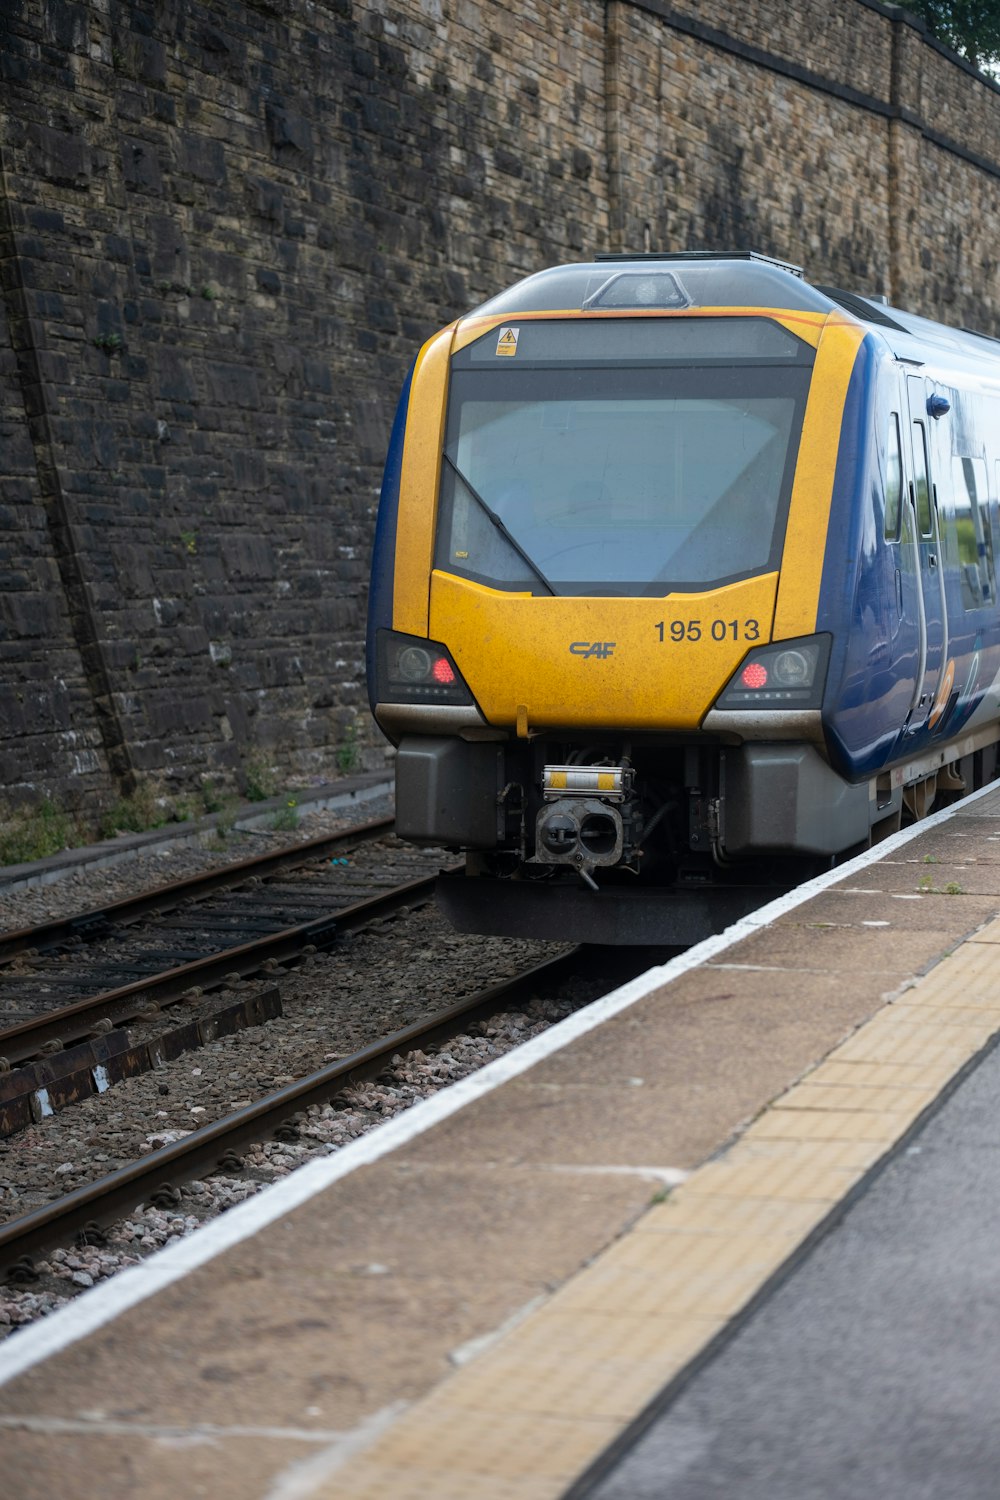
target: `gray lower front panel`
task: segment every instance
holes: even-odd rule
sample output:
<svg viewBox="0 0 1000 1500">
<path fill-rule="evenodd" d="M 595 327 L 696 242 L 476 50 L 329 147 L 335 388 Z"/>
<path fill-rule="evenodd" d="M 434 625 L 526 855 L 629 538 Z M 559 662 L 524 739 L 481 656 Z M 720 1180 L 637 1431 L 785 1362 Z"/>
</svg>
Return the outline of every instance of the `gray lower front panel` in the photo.
<svg viewBox="0 0 1000 1500">
<path fill-rule="evenodd" d="M 498 793 L 502 786 L 503 748 L 494 743 L 467 743 L 454 737 L 408 736 L 400 742 L 396 759 L 396 834 L 413 842 L 484 849 L 494 849 L 497 843 Z"/>
<path fill-rule="evenodd" d="M 790 885 L 675 887 L 610 886 L 598 893 L 571 881 L 499 880 L 461 875 L 440 875 L 435 896 L 439 907 L 457 930 L 497 936 L 529 937 L 562 942 L 620 945 L 689 945 L 721 931 L 734 922 L 789 889 Z"/>
<path fill-rule="evenodd" d="M 868 784 L 851 785 L 836 774 L 811 744 L 766 744 L 748 743 L 725 752 L 721 844 L 728 855 L 774 851 L 824 855 L 839 853 L 868 838 L 871 816 Z"/>
</svg>

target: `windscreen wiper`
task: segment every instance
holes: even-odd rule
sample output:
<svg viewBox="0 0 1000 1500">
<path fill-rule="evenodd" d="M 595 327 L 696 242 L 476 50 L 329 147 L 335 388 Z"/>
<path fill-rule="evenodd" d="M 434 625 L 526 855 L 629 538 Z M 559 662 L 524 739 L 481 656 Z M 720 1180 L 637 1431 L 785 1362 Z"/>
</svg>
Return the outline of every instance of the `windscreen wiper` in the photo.
<svg viewBox="0 0 1000 1500">
<path fill-rule="evenodd" d="M 489 505 L 451 458 L 448 453 L 444 451 L 443 458 L 456 476 L 489 519 L 493 525 L 551 595 L 557 596 L 556 590 L 542 571 L 509 530 L 501 518 Z"/>
</svg>

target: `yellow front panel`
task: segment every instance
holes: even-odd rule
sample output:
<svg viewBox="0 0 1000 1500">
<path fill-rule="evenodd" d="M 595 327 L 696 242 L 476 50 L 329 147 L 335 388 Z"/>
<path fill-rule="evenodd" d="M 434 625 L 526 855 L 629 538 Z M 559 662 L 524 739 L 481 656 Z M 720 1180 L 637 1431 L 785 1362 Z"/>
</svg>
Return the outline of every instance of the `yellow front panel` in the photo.
<svg viewBox="0 0 1000 1500">
<path fill-rule="evenodd" d="M 788 639 L 813 632 L 815 628 L 835 472 L 842 431 L 844 408 L 850 379 L 865 332 L 861 326 L 832 315 L 820 340 L 805 412 L 786 531 L 774 631 L 776 639 Z"/>
<path fill-rule="evenodd" d="M 664 598 L 604 598 L 538 597 L 495 590 L 437 570 L 431 579 L 430 636 L 447 645 L 486 718 L 494 725 L 515 728 L 526 721 L 529 730 L 579 727 L 679 731 L 694 731 L 750 647 L 770 640 L 778 575 L 770 574 L 698 594 L 677 594 Z"/>
<path fill-rule="evenodd" d="M 412 379 L 400 477 L 400 488 L 394 576 L 393 623 L 395 630 L 423 636 L 427 634 L 428 586 L 433 553 L 437 493 L 439 486 L 448 379 L 453 327 L 446 328 L 427 342 L 418 356 Z"/>
<path fill-rule="evenodd" d="M 446 643 L 489 722 L 523 732 L 556 727 L 608 727 L 634 730 L 694 731 L 751 646 L 814 631 L 831 498 L 846 393 L 864 329 L 842 316 L 749 308 L 687 310 L 674 316 L 769 316 L 818 348 L 800 441 L 780 574 L 771 574 L 698 594 L 676 594 L 665 599 L 540 597 L 495 590 L 443 572 L 430 574 L 429 611 L 426 587 L 432 551 L 449 354 L 498 325 L 581 314 L 526 314 L 518 318 L 467 319 L 425 347 L 414 381 L 410 424 L 421 434 L 419 442 L 406 437 L 395 579 L 395 628 Z M 419 403 L 422 422 L 412 423 L 412 403 Z"/>
</svg>

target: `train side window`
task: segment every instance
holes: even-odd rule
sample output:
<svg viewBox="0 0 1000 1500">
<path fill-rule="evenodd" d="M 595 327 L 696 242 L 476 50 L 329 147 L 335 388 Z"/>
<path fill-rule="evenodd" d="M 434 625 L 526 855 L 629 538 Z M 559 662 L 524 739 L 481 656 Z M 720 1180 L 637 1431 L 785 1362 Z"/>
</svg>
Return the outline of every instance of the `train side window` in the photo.
<svg viewBox="0 0 1000 1500">
<path fill-rule="evenodd" d="M 978 495 L 978 512 L 980 520 L 981 543 L 983 550 L 981 556 L 981 571 L 983 576 L 984 602 L 995 603 L 997 598 L 996 571 L 993 534 L 991 522 L 991 512 L 992 508 L 989 494 L 987 465 L 985 460 L 976 460 L 981 474 Z"/>
<path fill-rule="evenodd" d="M 995 564 L 990 519 L 990 508 L 987 465 L 985 459 L 977 458 L 968 461 L 971 476 L 970 487 L 974 485 L 974 506 L 977 529 L 977 546 L 983 603 L 993 603 L 996 598 Z"/>
<path fill-rule="evenodd" d="M 959 565 L 963 602 L 966 609 L 979 608 L 995 599 L 996 593 L 992 538 L 990 532 L 986 460 L 955 455 L 952 461 L 952 491 L 949 508 L 949 531 L 953 531 L 954 540 L 949 538 L 952 561 Z"/>
<path fill-rule="evenodd" d="M 900 535 L 902 487 L 902 465 L 901 442 L 898 413 L 891 414 L 886 449 L 884 535 L 887 540 L 898 540 Z"/>
<path fill-rule="evenodd" d="M 921 536 L 928 537 L 933 534 L 933 521 L 925 430 L 923 422 L 914 422 L 913 427 L 913 455 L 916 509 L 918 525 Z"/>
</svg>

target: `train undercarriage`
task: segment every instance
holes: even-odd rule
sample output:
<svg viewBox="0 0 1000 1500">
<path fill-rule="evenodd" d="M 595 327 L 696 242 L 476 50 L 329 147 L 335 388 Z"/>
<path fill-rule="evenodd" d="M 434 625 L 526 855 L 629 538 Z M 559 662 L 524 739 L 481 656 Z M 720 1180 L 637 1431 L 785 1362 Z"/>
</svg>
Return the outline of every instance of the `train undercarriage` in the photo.
<svg viewBox="0 0 1000 1500">
<path fill-rule="evenodd" d="M 936 752 L 932 759 L 854 786 L 835 774 L 816 745 L 802 742 L 726 744 L 705 739 L 683 742 L 657 736 L 572 739 L 545 735 L 528 741 L 469 742 L 454 738 L 410 735 L 400 743 L 397 761 L 397 829 L 404 839 L 464 850 L 465 872 L 440 878 L 438 902 L 457 930 L 600 944 L 691 944 L 723 929 L 776 895 L 824 871 L 898 828 L 994 778 L 997 756 L 992 730 Z"/>
</svg>

